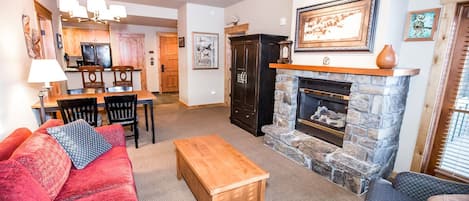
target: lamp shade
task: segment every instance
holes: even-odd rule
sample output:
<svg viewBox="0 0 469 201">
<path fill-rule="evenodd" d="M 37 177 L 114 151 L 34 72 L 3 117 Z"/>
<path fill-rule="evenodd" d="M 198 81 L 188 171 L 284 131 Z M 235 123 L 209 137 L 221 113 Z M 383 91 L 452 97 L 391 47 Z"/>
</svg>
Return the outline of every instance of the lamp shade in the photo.
<svg viewBox="0 0 469 201">
<path fill-rule="evenodd" d="M 46 83 L 46 85 L 50 82 L 60 81 L 67 80 L 67 78 L 62 68 L 57 61 L 58 60 L 52 59 L 38 59 L 40 60 L 33 59 L 32 62 L 29 74 L 28 81 L 30 83 L 42 83 L 42 82 Z"/>
</svg>

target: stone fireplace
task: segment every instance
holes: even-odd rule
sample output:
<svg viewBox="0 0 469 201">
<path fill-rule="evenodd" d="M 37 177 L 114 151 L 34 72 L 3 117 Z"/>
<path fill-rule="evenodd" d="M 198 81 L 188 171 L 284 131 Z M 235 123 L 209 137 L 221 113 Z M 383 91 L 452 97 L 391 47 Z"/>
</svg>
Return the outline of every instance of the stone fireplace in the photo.
<svg viewBox="0 0 469 201">
<path fill-rule="evenodd" d="M 393 169 L 398 147 L 400 129 L 405 108 L 410 76 L 418 74 L 418 69 L 401 70 L 363 69 L 345 71 L 329 70 L 332 68 L 324 68 L 314 67 L 313 70 L 295 70 L 277 69 L 273 124 L 264 126 L 261 130 L 265 133 L 264 143 L 279 153 L 355 193 L 360 194 L 366 192 L 369 181 L 373 178 L 381 176 L 385 177 L 389 175 Z M 324 124 L 328 119 L 324 116 L 319 125 L 327 129 L 305 129 L 299 128 L 298 123 L 302 121 L 314 122 L 314 116 L 318 111 L 319 105 L 333 111 L 334 120 L 340 119 L 340 115 L 345 115 L 345 125 L 337 125 L 342 122 L 334 122 L 335 126 Z M 331 129 L 337 134 L 343 131 L 340 141 L 326 139 L 316 133 Z M 315 103 L 300 106 L 299 102 L 304 101 L 304 80 L 312 81 L 313 89 L 307 89 L 306 95 Z M 325 83 L 329 86 L 338 83 L 339 92 L 336 88 L 324 94 L 326 98 L 320 96 L 323 86 L 317 86 Z M 307 112 L 302 114 L 298 107 L 305 107 Z M 329 99 L 342 95 L 347 97 L 341 99 Z M 273 64 L 278 68 L 284 64 Z M 349 95 L 345 94 L 349 86 Z"/>
</svg>

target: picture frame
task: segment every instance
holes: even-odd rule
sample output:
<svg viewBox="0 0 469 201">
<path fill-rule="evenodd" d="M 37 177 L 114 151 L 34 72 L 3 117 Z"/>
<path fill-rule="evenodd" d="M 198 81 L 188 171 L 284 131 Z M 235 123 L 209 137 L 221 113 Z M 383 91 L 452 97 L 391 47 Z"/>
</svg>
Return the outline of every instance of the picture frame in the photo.
<svg viewBox="0 0 469 201">
<path fill-rule="evenodd" d="M 218 69 L 218 42 L 219 44 L 218 37 L 218 33 L 212 33 L 192 32 L 193 44 L 193 70 L 210 69 Z"/>
<path fill-rule="evenodd" d="M 64 48 L 63 47 L 63 42 L 61 34 L 57 33 L 56 32 L 57 47 L 60 49 Z"/>
<path fill-rule="evenodd" d="M 366 51 L 373 52 L 376 18 L 377 14 L 376 7 L 376 0 L 335 0 L 313 5 L 297 9 L 296 21 L 294 52 L 327 51 Z"/>
<path fill-rule="evenodd" d="M 434 41 L 434 34 L 437 29 L 440 13 L 440 8 L 433 8 L 435 9 L 430 9 L 414 11 L 410 11 L 407 16 L 406 23 L 406 27 L 404 37 L 404 41 Z"/>
<path fill-rule="evenodd" d="M 185 38 L 183 37 L 178 37 L 178 47 L 182 48 L 185 47 Z"/>
</svg>

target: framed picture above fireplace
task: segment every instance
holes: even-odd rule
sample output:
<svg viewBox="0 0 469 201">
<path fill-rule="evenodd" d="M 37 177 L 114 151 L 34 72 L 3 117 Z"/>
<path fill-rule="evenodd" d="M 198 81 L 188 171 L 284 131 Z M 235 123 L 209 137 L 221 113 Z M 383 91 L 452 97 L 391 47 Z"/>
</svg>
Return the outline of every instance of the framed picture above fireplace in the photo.
<svg viewBox="0 0 469 201">
<path fill-rule="evenodd" d="M 295 52 L 308 51 L 373 51 L 374 29 L 376 22 L 376 0 L 334 0 L 297 9 L 295 38 L 296 37 L 294 49 Z"/>
</svg>

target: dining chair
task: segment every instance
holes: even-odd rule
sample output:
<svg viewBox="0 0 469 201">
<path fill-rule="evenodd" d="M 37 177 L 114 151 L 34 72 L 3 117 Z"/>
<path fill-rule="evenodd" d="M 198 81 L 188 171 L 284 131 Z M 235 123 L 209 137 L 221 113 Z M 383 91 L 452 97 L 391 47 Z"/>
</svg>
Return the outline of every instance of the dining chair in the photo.
<svg viewBox="0 0 469 201">
<path fill-rule="evenodd" d="M 113 71 L 114 76 L 114 80 L 113 85 L 116 86 L 125 86 L 132 87 L 133 85 L 133 73 L 134 67 L 130 66 L 113 66 L 112 68 L 111 66 L 111 71 Z"/>
<path fill-rule="evenodd" d="M 138 148 L 138 142 L 139 134 L 137 116 L 137 94 L 132 94 L 130 95 L 108 96 L 104 96 L 106 111 L 108 115 L 108 121 L 112 124 L 116 124 L 114 123 L 120 124 L 123 126 L 132 126 L 134 134 L 135 143 L 135 147 Z M 126 137 L 131 137 L 130 135 Z"/>
<path fill-rule="evenodd" d="M 105 88 L 103 77 L 103 75 L 104 67 L 100 66 L 83 66 L 79 67 L 79 69 L 80 73 L 81 71 L 83 88 L 96 88 L 104 90 Z"/>
<path fill-rule="evenodd" d="M 96 98 L 81 98 L 77 99 L 62 99 L 56 100 L 61 113 L 64 123 L 68 123 L 79 119 L 83 119 L 91 125 L 96 127 L 101 125 L 101 121 L 98 115 L 97 100 Z"/>
</svg>

